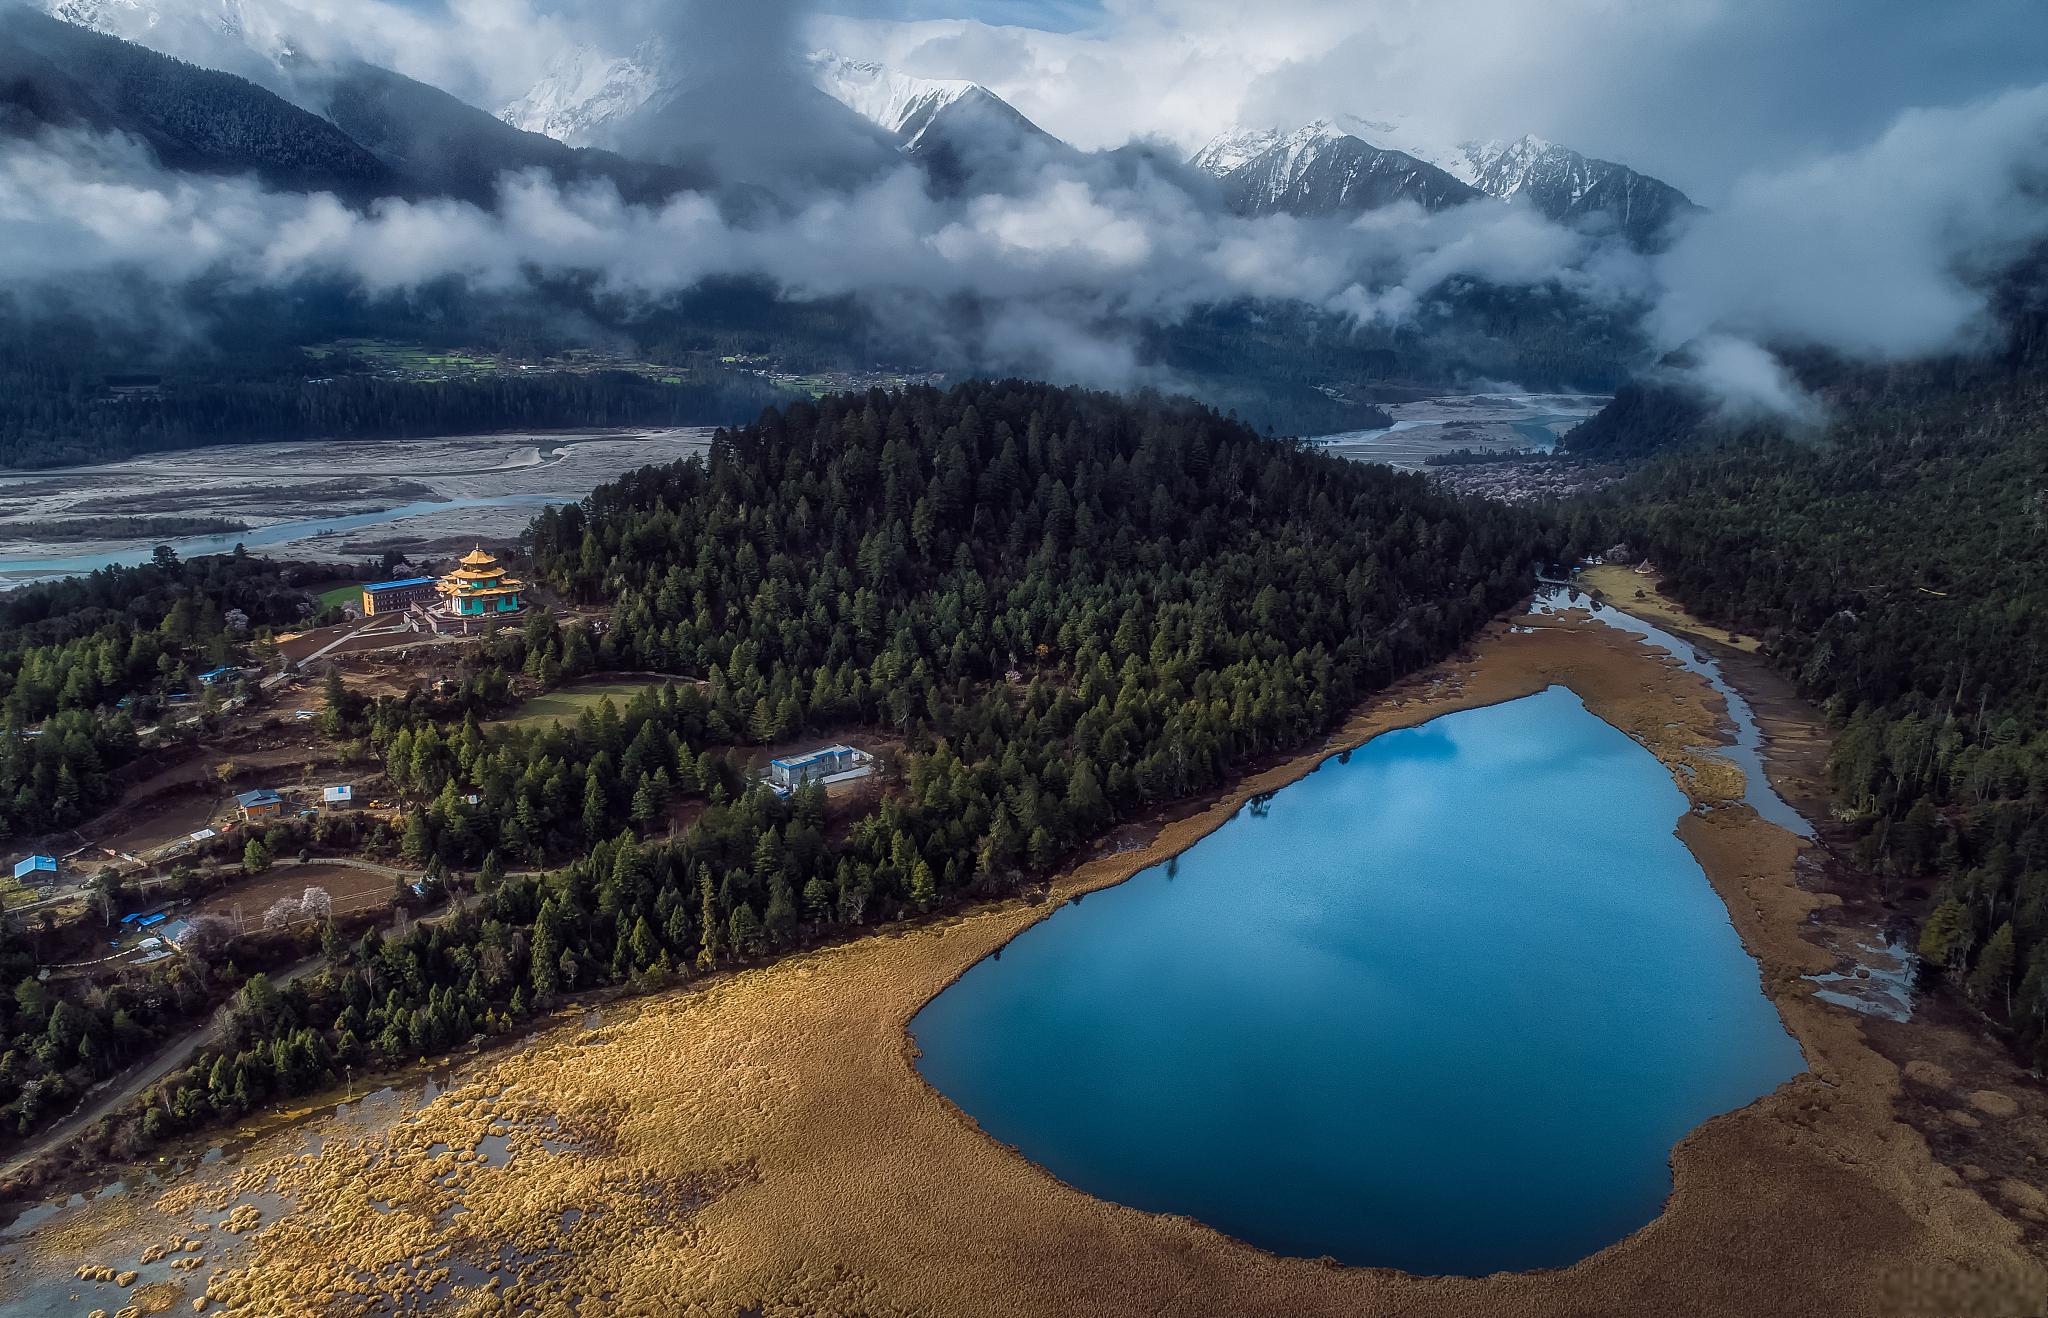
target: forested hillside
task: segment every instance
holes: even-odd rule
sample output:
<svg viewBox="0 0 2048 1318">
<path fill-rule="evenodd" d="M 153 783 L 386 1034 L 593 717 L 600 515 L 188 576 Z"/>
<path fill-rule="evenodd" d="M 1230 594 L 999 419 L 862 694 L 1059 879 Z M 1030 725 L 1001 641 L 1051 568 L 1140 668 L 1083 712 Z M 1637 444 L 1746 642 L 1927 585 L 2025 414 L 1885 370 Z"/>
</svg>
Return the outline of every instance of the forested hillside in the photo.
<svg viewBox="0 0 2048 1318">
<path fill-rule="evenodd" d="M 1764 636 L 1776 660 L 1826 709 L 1840 730 L 1830 771 L 1839 807 L 1859 823 L 1863 857 L 1903 888 L 1935 889 L 1920 948 L 1933 968 L 1948 973 L 2036 1064 L 2048 1060 L 2048 575 L 2048 321 L 2024 312 L 2011 320 L 2010 348 L 2003 356 L 1861 371 L 1836 364 L 1810 376 L 1831 417 L 1824 434 L 1712 433 L 1696 404 L 1647 391 L 1619 402 L 1598 433 L 1603 452 L 1669 451 L 1585 516 L 1620 520 L 1576 528 L 1581 544 L 1618 536 L 1647 551 L 1664 572 L 1666 589 L 1707 618 Z"/>
<path fill-rule="evenodd" d="M 128 134 L 146 142 L 166 168 L 201 172 L 254 173 L 271 186 L 330 191 L 358 201 L 395 191 L 398 175 L 340 129 L 239 77 L 186 64 L 137 45 L 38 13 L 23 5 L 0 4 L 0 137 L 58 128 Z"/>
<path fill-rule="evenodd" d="M 108 803 L 108 777 L 137 753 L 137 721 L 150 722 L 170 698 L 198 701 L 205 694 L 193 678 L 228 663 L 259 628 L 299 621 L 307 593 L 285 583 L 268 560 L 228 556 L 180 562 L 166 554 L 159 562 L 134 568 L 112 567 L 78 578 L 23 589 L 0 596 L 0 840 L 40 835 L 87 818 Z"/>
<path fill-rule="evenodd" d="M 110 369 L 150 359 L 101 354 L 96 343 L 75 355 L 24 326 L 12 332 L 0 327 L 0 467 L 46 467 L 107 461 L 130 455 L 213 444 L 311 439 L 392 439 L 522 428 L 547 429 L 624 425 L 703 425 L 741 421 L 785 395 L 764 381 L 723 372 L 678 367 L 669 380 L 623 371 L 502 373 L 474 379 L 434 381 L 384 378 L 359 361 L 311 359 L 288 347 L 276 354 L 176 356 L 160 374 L 134 375 Z M 142 389 L 117 390 L 109 385 L 135 379 L 148 382 Z"/>
<path fill-rule="evenodd" d="M 656 205 L 681 191 L 709 188 L 714 181 L 706 173 L 631 160 L 604 151 L 572 148 L 546 136 L 519 130 L 437 88 L 358 60 L 302 69 L 295 95 L 387 165 L 417 193 L 458 197 L 486 207 L 495 204 L 502 175 L 532 169 L 544 169 L 563 185 L 610 184 L 630 203 Z"/>
<path fill-rule="evenodd" d="M 424 866 L 480 865 L 481 903 L 457 917 L 333 948 L 334 971 L 238 1001 L 215 1049 L 162 1085 L 125 1140 L 144 1140 L 328 1082 L 341 1064 L 409 1059 L 508 1023 L 572 990 L 686 975 L 1042 875 L 1133 813 L 1219 785 L 1260 758 L 1311 741 L 1362 696 L 1446 654 L 1524 593 L 1555 543 L 1534 516 L 1439 496 L 1426 481 L 1276 443 L 1201 407 L 1003 382 L 799 403 L 718 440 L 710 459 L 640 472 L 537 521 L 532 538 L 538 574 L 557 590 L 616 609 L 602 637 L 540 619 L 493 639 L 460 692 L 364 705 L 337 693 L 332 732 L 373 741 L 414 805 L 402 844 Z M 879 806 L 828 824 L 817 788 L 783 800 L 739 771 L 733 747 L 829 735 L 888 750 L 894 767 Z M 704 684 L 591 714 L 578 727 L 536 734 L 482 724 L 515 665 L 544 678 L 593 667 L 677 672 Z M 568 867 L 536 879 L 505 871 L 573 855 Z M 667 838 L 672 804 L 693 803 L 687 830 Z"/>
</svg>

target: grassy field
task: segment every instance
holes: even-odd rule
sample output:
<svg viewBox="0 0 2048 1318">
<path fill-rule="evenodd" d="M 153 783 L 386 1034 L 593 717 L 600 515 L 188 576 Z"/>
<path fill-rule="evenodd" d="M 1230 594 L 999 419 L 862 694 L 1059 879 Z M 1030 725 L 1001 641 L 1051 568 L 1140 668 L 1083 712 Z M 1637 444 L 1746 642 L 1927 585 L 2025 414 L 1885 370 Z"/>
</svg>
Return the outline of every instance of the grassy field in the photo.
<svg viewBox="0 0 2048 1318">
<path fill-rule="evenodd" d="M 1692 617 L 1679 605 L 1662 594 L 1655 578 L 1637 575 L 1632 569 L 1618 564 L 1602 564 L 1585 570 L 1580 575 L 1581 583 L 1587 588 L 1602 595 L 1615 606 L 1657 625 L 1673 626 L 1707 636 L 1716 641 L 1746 652 L 1755 653 L 1761 649 L 1756 637 L 1740 636 Z"/>
<path fill-rule="evenodd" d="M 653 689 L 661 683 L 636 678 L 632 679 L 600 679 L 564 687 L 529 700 L 505 719 L 498 721 L 501 727 L 540 728 L 559 721 L 574 722 L 584 710 L 597 706 L 607 695 L 621 709 L 642 691 Z"/>
<path fill-rule="evenodd" d="M 671 385 L 686 383 L 685 376 L 676 369 L 587 349 L 573 349 L 558 355 L 534 360 L 500 356 L 480 351 L 439 351 L 401 342 L 366 339 L 348 339 L 302 350 L 310 357 L 320 361 L 344 352 L 369 364 L 372 368 L 401 378 L 434 380 L 479 378 L 509 373 L 517 369 L 540 369 L 553 372 L 584 373 L 601 370 L 631 372 Z"/>
<path fill-rule="evenodd" d="M 336 586 L 325 590 L 317 596 L 319 607 L 323 610 L 347 604 L 359 604 L 361 594 L 361 585 L 352 583 Z"/>
</svg>

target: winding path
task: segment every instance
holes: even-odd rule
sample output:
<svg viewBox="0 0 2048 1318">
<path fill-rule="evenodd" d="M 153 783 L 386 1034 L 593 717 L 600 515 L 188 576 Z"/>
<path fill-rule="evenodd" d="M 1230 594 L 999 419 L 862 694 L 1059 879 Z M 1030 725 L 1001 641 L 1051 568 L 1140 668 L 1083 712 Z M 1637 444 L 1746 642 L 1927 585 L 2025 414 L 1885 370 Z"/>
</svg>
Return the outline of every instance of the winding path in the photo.
<svg viewBox="0 0 2048 1318">
<path fill-rule="evenodd" d="M 42 1137 L 0 1164 L 0 1183 L 66 1145 L 103 1117 L 112 1114 L 140 1097 L 152 1084 L 185 1065 L 205 1045 L 215 1029 L 211 1015 L 206 1022 L 165 1045 L 145 1063 L 125 1074 L 125 1082 L 46 1132 Z M 271 977 L 280 989 L 320 967 L 324 959 L 316 955 Z M 121 1076 L 101 1082 L 101 1087 L 113 1085 Z"/>
</svg>

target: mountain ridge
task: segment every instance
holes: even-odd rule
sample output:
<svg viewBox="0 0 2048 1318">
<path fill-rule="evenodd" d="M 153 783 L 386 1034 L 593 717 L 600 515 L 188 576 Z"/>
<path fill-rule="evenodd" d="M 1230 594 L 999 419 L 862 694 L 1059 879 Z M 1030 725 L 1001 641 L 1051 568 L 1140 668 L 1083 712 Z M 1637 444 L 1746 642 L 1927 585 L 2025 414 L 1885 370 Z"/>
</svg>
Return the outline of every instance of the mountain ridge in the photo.
<svg viewBox="0 0 2048 1318">
<path fill-rule="evenodd" d="M 1420 184 L 1430 176 L 1386 157 L 1395 156 L 1438 170 L 1478 194 L 1504 201 L 1524 199 L 1546 217 L 1559 223 L 1609 225 L 1634 246 L 1653 249 L 1666 241 L 1674 225 L 1700 209 L 1679 189 L 1627 166 L 1590 156 L 1530 134 L 1511 140 L 1469 140 L 1451 144 L 1436 142 L 1398 120 L 1345 115 L 1319 120 L 1289 134 L 1275 128 L 1230 128 L 1190 156 L 1189 165 L 1220 180 L 1236 205 L 1253 213 L 1332 214 L 1388 202 L 1412 199 L 1433 210 L 1455 202 L 1455 191 Z M 1381 180 L 1407 180 L 1357 193 L 1342 191 L 1342 176 L 1321 162 L 1329 153 L 1358 162 Z M 1271 153 L 1293 146 L 1293 154 L 1274 160 Z M 1316 144 L 1315 151 L 1303 151 L 1305 140 Z"/>
<path fill-rule="evenodd" d="M 1255 216 L 1280 213 L 1305 217 L 1324 217 L 1358 213 L 1408 201 L 1434 212 L 1475 200 L 1483 194 L 1440 167 L 1403 152 L 1379 148 L 1328 120 L 1320 120 L 1277 140 L 1220 177 L 1226 200 L 1238 213 Z M 1212 166 L 1226 158 L 1211 153 Z"/>
<path fill-rule="evenodd" d="M 253 173 L 269 186 L 333 193 L 358 202 L 404 190 L 398 173 L 342 130 L 271 91 L 238 76 L 192 65 L 95 29 L 73 24 L 24 6 L 0 7 L 0 33 L 7 38 L 0 56 L 0 130 L 19 137 L 57 128 L 123 133 L 146 144 L 166 169 L 215 174 Z"/>
</svg>

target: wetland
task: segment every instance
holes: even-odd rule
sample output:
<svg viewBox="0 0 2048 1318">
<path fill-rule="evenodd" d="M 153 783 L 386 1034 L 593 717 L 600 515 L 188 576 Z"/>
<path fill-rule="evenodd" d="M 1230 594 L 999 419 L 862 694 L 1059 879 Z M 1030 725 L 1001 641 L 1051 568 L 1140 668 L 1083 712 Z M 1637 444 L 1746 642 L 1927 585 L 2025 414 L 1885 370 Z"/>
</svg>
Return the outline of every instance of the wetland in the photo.
<svg viewBox="0 0 2048 1318">
<path fill-rule="evenodd" d="M 518 1052 L 447 1063 L 446 1089 L 371 1131 L 334 1122 L 311 1157 L 303 1130 L 277 1131 L 154 1188 L 66 1209 L 12 1240 L 0 1303 L 85 1265 L 135 1269 L 145 1239 L 215 1220 L 260 1193 L 276 1208 L 170 1285 L 211 1312 L 272 1315 L 384 1312 L 642 1314 L 1050 1314 L 1055 1313 L 1541 1315 L 2029 1312 L 2048 1279 L 2024 1232 L 2019 1190 L 1981 1188 L 1936 1156 L 1904 1106 L 1968 1102 L 1940 1087 L 1966 1081 L 1928 1064 L 1904 1068 L 1873 1041 L 1873 1031 L 1954 1040 L 1827 1001 L 1813 977 L 1841 967 L 1816 930 L 1842 903 L 1803 877 L 1810 844 L 1749 807 L 1726 703 L 1705 675 L 1580 608 L 1561 608 L 1497 625 L 1471 651 L 1369 702 L 1324 746 L 1251 775 L 1213 800 L 1156 819 L 1129 844 L 1059 876 L 1042 902 L 1000 901 L 675 989 L 558 1025 Z M 1179 1205 L 1157 1212 L 1085 1193 L 990 1135 L 923 1075 L 910 1023 L 1001 948 L 1008 963 L 1034 928 L 1076 915 L 1180 855 L 1189 877 L 1198 845 L 1262 800 L 1277 805 L 1337 753 L 1462 712 L 1530 698 L 1570 701 L 1656 758 L 1671 790 L 1660 820 L 1708 880 L 1761 985 L 1807 1065 L 1760 1097 L 1705 1119 L 1669 1149 L 1669 1192 L 1652 1219 L 1568 1266 L 1437 1278 L 1293 1256 L 1233 1237 Z M 122 1307 L 113 1282 L 72 1285 L 66 1314 Z M 2017 1141 L 2034 1113 L 1975 1106 Z M 1797 718 L 1771 709 L 1768 753 Z M 1841 924 L 1829 935 L 1866 940 L 1876 932 Z"/>
</svg>

